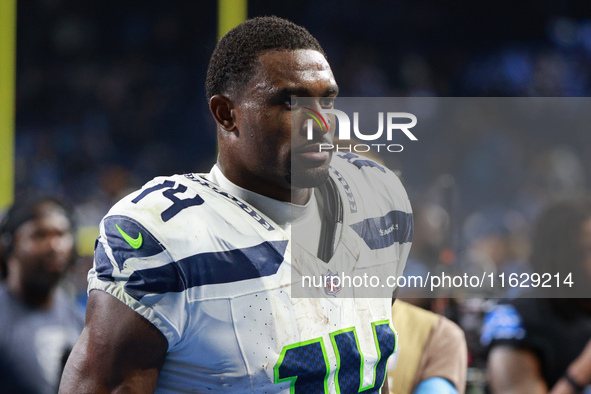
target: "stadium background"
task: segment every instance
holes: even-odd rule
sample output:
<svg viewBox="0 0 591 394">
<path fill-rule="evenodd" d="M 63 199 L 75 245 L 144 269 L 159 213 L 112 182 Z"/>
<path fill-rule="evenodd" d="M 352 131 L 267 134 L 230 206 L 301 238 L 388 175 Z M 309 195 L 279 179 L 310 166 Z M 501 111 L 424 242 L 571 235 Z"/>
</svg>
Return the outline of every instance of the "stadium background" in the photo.
<svg viewBox="0 0 591 394">
<path fill-rule="evenodd" d="M 157 175 L 209 170 L 215 159 L 215 127 L 207 107 L 204 92 L 205 70 L 217 36 L 217 3 L 213 1 L 31 0 L 17 2 L 15 129 L 15 193 L 36 189 L 61 193 L 75 203 L 80 225 L 91 232 L 114 201 Z M 589 96 L 591 92 L 591 3 L 582 1 L 542 0 L 479 2 L 422 0 L 418 1 L 346 0 L 281 2 L 249 0 L 248 16 L 277 15 L 306 26 L 325 48 L 343 96 Z M 588 192 L 591 173 L 591 135 L 573 137 L 567 134 L 542 134 L 533 141 L 492 130 L 474 135 L 463 135 L 448 143 L 453 149 L 444 162 L 430 163 L 424 158 L 440 147 L 441 141 L 420 140 L 422 157 L 400 156 L 394 167 L 401 172 L 416 210 L 425 207 L 426 216 L 448 234 L 429 250 L 436 264 L 448 264 L 468 255 L 480 235 L 501 234 L 508 260 L 527 261 L 527 237 L 533 220 L 544 203 L 554 197 Z M 473 366 L 480 367 L 478 343 L 479 313 L 486 309 L 485 302 L 441 309 L 467 329 Z M 92 240 L 80 248 L 84 255 L 92 246 Z M 469 377 L 478 385 L 478 369 Z"/>
</svg>

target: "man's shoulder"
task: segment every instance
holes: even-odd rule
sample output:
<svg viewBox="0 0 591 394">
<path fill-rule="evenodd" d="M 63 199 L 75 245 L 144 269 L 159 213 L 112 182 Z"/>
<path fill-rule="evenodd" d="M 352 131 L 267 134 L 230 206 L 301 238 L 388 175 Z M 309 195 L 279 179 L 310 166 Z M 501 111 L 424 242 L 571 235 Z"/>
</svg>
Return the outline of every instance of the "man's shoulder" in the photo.
<svg viewBox="0 0 591 394">
<path fill-rule="evenodd" d="M 335 154 L 331 164 L 331 168 L 334 175 L 339 181 L 342 178 L 355 185 L 360 189 L 382 193 L 387 193 L 391 196 L 399 195 L 405 199 L 407 198 L 406 191 L 399 178 L 395 173 L 382 164 L 369 158 L 353 153 L 346 152 Z"/>
<path fill-rule="evenodd" d="M 406 214 L 411 214 L 412 210 L 406 190 L 397 175 L 382 164 L 363 156 L 347 152 L 347 153 L 336 153 L 331 163 L 331 175 L 336 184 L 340 184 L 342 192 L 351 209 L 351 212 L 379 216 L 397 211 Z"/>
<path fill-rule="evenodd" d="M 269 237 L 275 228 L 249 206 L 198 174 L 188 174 L 166 177 L 158 177 L 144 185 L 141 189 L 130 194 L 115 204 L 101 222 L 101 242 L 107 245 L 120 265 L 131 257 L 144 258 L 148 256 L 159 256 L 165 251 L 169 253 L 174 250 L 176 259 L 202 252 L 218 252 L 219 248 L 234 245 L 238 247 L 247 247 Z M 224 242 L 217 241 L 224 238 Z"/>
<path fill-rule="evenodd" d="M 187 217 L 191 217 L 191 220 L 215 222 L 215 217 L 224 212 L 223 205 L 229 203 L 227 193 L 221 192 L 217 186 L 198 174 L 178 175 L 157 177 L 145 184 L 142 188 L 131 193 L 120 200 L 110 209 L 105 218 L 122 216 L 140 223 L 144 226 L 151 228 L 155 226 L 182 221 L 186 221 Z M 196 206 L 200 212 L 195 215 Z"/>
<path fill-rule="evenodd" d="M 205 207 L 202 186 L 183 175 L 157 177 L 145 184 L 142 188 L 131 193 L 115 203 L 101 222 L 101 242 L 108 244 L 113 251 L 116 260 L 123 260 L 128 257 L 143 257 L 156 255 L 167 249 L 166 245 L 170 240 L 184 237 L 189 223 L 193 229 L 199 228 L 200 224 L 210 222 L 215 224 L 215 219 L 210 218 L 212 212 Z M 117 256 L 123 251 L 127 251 L 124 256 Z M 199 212 L 194 211 L 199 207 Z M 97 255 L 95 249 L 95 260 Z"/>
<path fill-rule="evenodd" d="M 146 183 L 139 189 L 134 191 L 122 198 L 114 204 L 109 213 L 113 211 L 125 210 L 130 211 L 145 211 L 145 213 L 154 212 L 154 208 L 146 209 L 149 206 L 168 204 L 177 197 L 177 199 L 182 199 L 182 195 L 188 195 L 188 189 L 199 189 L 201 185 L 197 184 L 193 185 L 188 176 L 196 177 L 195 173 L 187 175 L 182 175 L 160 176 L 153 179 Z"/>
<path fill-rule="evenodd" d="M 369 158 L 356 153 L 344 152 L 335 152 L 330 166 L 340 171 L 355 175 L 361 174 L 365 176 L 384 177 L 390 177 L 395 174 L 385 166 Z"/>
</svg>

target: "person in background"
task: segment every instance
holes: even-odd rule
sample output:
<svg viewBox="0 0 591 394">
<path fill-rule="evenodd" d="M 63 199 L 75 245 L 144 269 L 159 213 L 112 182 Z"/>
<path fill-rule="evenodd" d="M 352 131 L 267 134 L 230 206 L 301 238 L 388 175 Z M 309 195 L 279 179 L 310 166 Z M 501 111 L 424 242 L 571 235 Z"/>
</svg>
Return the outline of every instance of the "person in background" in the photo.
<svg viewBox="0 0 591 394">
<path fill-rule="evenodd" d="M 463 227 L 464 240 L 466 244 L 466 251 L 459 261 L 467 272 L 479 276 L 484 272 L 489 273 L 504 274 L 505 276 L 526 274 L 530 272 L 530 268 L 527 262 L 528 245 L 526 220 L 519 211 L 496 207 L 484 209 L 473 213 L 465 220 Z M 525 288 L 517 287 L 508 287 L 501 296 L 509 298 L 516 298 Z"/>
<path fill-rule="evenodd" d="M 498 306 L 485 317 L 481 342 L 489 347 L 488 368 L 490 386 L 492 393 L 546 393 L 551 389 L 551 393 L 582 393 L 591 383 L 591 304 L 590 298 L 568 298 L 574 294 L 589 293 L 589 280 L 591 276 L 591 199 L 560 201 L 549 206 L 542 213 L 534 230 L 531 260 L 534 271 L 538 273 L 551 272 L 572 273 L 573 288 L 564 285 L 560 289 L 562 298 L 520 298 Z M 537 293 L 528 293 L 533 297 Z"/>
<path fill-rule="evenodd" d="M 398 299 L 393 306 L 393 324 L 399 333 L 401 344 L 400 353 L 397 360 L 396 367 L 388 373 L 389 385 L 391 394 L 426 394 L 430 393 L 447 394 L 464 394 L 466 385 L 467 357 L 467 345 L 464 333 L 458 325 L 445 317 L 410 304 Z"/>
<path fill-rule="evenodd" d="M 79 309 L 58 284 L 75 258 L 75 235 L 71 208 L 56 196 L 30 195 L 23 198 L 17 198 L 15 203 L 7 212 L 0 224 L 0 271 L 3 279 L 0 285 L 0 353 L 2 357 L 0 376 L 0 392 L 56 393 L 63 366 L 83 327 L 84 321 Z"/>
</svg>

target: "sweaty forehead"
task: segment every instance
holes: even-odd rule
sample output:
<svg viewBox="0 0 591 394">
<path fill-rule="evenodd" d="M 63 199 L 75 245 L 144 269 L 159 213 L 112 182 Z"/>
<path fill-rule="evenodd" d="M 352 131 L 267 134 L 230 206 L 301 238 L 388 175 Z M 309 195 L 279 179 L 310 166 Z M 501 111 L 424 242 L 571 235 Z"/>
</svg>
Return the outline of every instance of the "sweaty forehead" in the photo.
<svg viewBox="0 0 591 394">
<path fill-rule="evenodd" d="M 289 88 L 308 89 L 311 96 L 324 96 L 327 89 L 336 90 L 336 83 L 331 69 L 328 63 L 322 54 L 318 51 L 305 49 L 290 51 L 272 51 L 262 54 L 259 58 L 255 74 L 252 79 L 250 85 L 256 90 L 274 91 Z"/>
</svg>

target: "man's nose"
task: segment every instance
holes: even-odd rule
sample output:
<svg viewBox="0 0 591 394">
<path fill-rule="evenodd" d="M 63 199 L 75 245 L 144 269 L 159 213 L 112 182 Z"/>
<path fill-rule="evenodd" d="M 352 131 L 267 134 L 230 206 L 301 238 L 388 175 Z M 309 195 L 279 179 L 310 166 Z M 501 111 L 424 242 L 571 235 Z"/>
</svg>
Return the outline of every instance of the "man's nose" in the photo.
<svg viewBox="0 0 591 394">
<path fill-rule="evenodd" d="M 69 251 L 73 246 L 73 238 L 69 235 L 60 235 L 57 234 L 48 236 L 47 243 L 47 248 L 55 253 L 63 253 Z"/>
<path fill-rule="evenodd" d="M 306 106 L 302 108 L 303 122 L 302 126 L 305 133 L 308 139 L 312 139 L 314 135 L 322 135 L 329 132 L 331 123 L 329 117 L 325 116 L 322 112 L 322 108 L 317 103 L 313 106 Z"/>
</svg>

